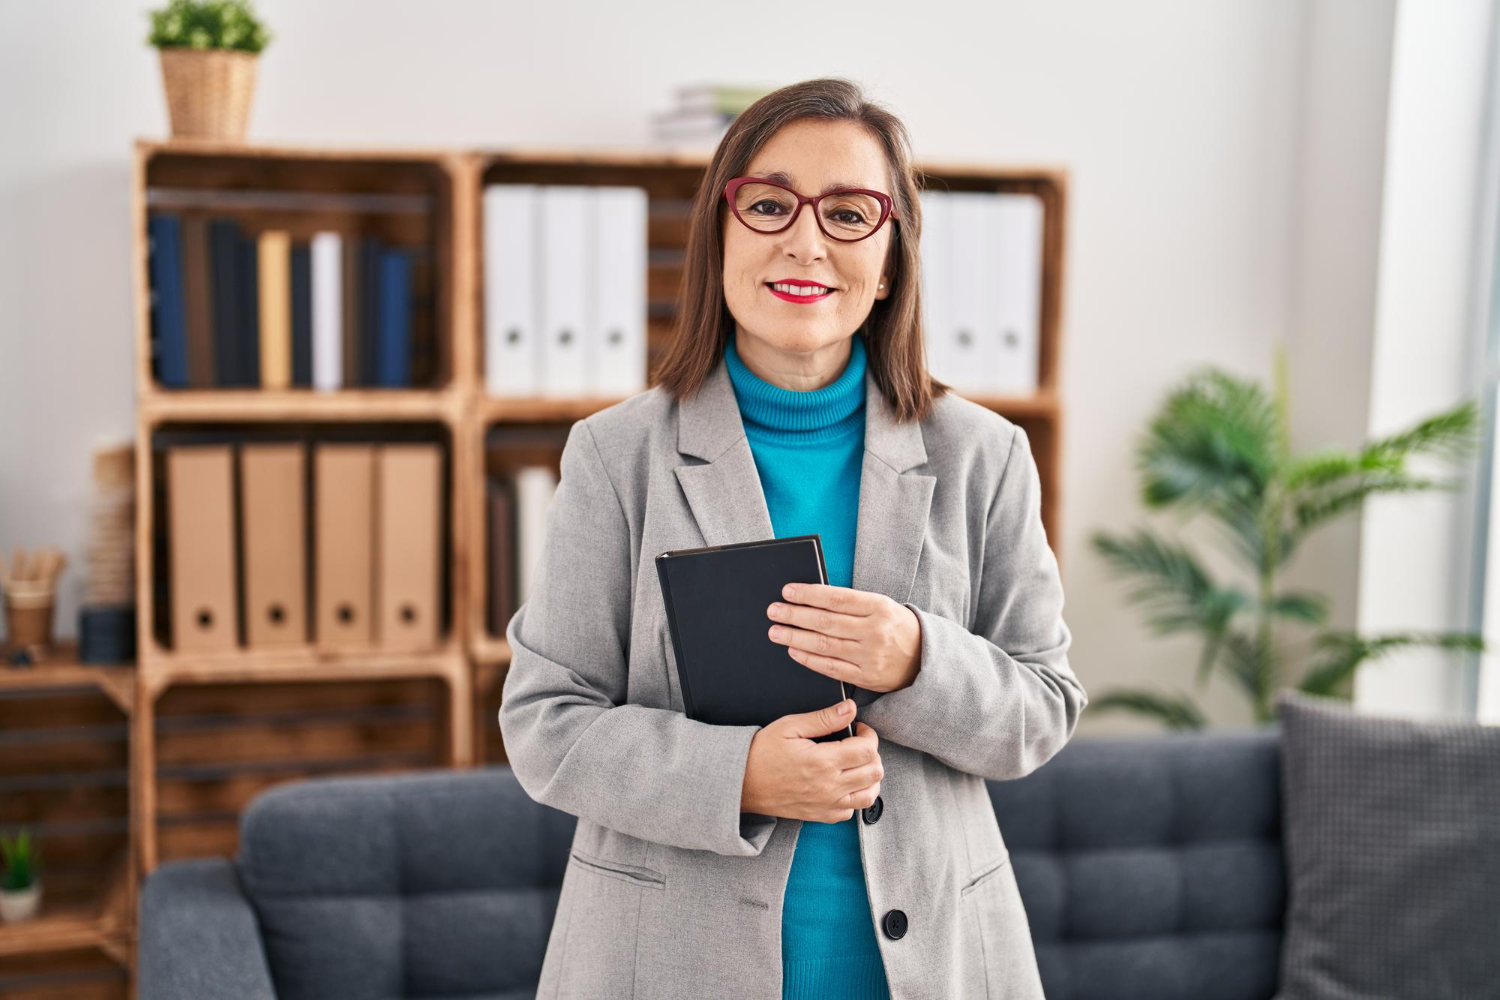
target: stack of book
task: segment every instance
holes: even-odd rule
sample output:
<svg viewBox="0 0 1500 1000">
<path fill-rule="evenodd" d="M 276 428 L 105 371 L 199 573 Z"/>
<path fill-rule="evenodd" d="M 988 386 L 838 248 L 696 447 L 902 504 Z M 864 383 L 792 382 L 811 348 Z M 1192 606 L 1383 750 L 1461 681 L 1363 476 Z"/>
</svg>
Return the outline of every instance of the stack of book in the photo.
<svg viewBox="0 0 1500 1000">
<path fill-rule="evenodd" d="M 676 106 L 652 115 L 652 138 L 659 143 L 692 145 L 699 144 L 714 145 L 720 139 L 734 117 L 758 99 L 771 91 L 771 87 L 724 84 L 699 84 L 678 87 L 675 92 Z"/>
<path fill-rule="evenodd" d="M 431 380 L 430 309 L 418 302 L 419 268 L 426 267 L 426 247 L 392 246 L 374 236 L 322 231 L 302 240 L 284 228 L 249 232 L 235 219 L 188 211 L 152 212 L 148 224 L 152 362 L 156 379 L 164 388 L 253 387 L 272 389 L 303 387 L 330 390 L 348 387 L 408 387 Z"/>
</svg>

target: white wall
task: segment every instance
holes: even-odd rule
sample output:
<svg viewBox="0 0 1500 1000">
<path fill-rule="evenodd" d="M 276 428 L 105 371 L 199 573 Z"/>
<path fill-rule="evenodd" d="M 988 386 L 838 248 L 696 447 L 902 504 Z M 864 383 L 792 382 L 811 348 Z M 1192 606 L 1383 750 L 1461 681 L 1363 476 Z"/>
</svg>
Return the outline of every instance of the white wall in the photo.
<svg viewBox="0 0 1500 1000">
<path fill-rule="evenodd" d="M 1293 337 L 1298 441 L 1360 438 L 1369 399 L 1358 360 L 1369 355 L 1369 303 L 1391 2 L 1259 0 L 992 3 L 811 5 L 802 16 L 867 19 L 869 31 L 796 31 L 768 46 L 760 21 L 721 5 L 674 2 L 572 5 L 261 0 L 258 6 L 277 36 L 263 57 L 251 128 L 252 140 L 352 144 L 644 144 L 647 118 L 679 83 L 724 79 L 777 84 L 829 73 L 857 78 L 910 123 L 919 156 L 1067 164 L 1072 173 L 1064 320 L 1066 613 L 1076 635 L 1072 661 L 1090 690 L 1144 682 L 1189 685 L 1196 646 L 1151 638 L 1086 543 L 1094 529 L 1124 530 L 1142 520 L 1131 459 L 1136 437 L 1169 386 L 1204 361 L 1269 380 L 1272 342 Z M 157 58 L 145 45 L 147 3 L 53 4 L 0 0 L 0 220 L 0 545 L 58 543 L 81 565 L 91 444 L 132 434 L 131 311 L 127 271 L 127 165 L 132 138 L 167 134 Z M 1339 589 L 1339 617 L 1351 625 L 1356 559 L 1352 533 L 1329 538 L 1310 577 Z M 1206 700 L 1216 721 L 1241 725 L 1249 716 L 1235 691 L 1216 683 Z M 1124 715 L 1084 719 L 1083 731 L 1155 728 Z M 59 631 L 72 633 L 79 589 L 75 583 L 62 604 Z M 1330 358 L 1353 355 L 1350 378 L 1329 378 Z"/>
</svg>

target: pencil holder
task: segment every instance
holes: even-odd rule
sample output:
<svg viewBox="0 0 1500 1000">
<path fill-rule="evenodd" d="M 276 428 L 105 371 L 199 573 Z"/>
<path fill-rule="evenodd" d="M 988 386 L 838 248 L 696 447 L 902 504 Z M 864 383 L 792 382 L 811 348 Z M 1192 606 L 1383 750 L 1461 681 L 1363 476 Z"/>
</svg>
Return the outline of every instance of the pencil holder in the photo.
<svg viewBox="0 0 1500 1000">
<path fill-rule="evenodd" d="M 4 593 L 7 634 L 8 642 L 18 646 L 38 645 L 49 648 L 53 641 L 53 622 L 55 602 L 55 589 L 24 589 L 20 587 L 14 587 Z"/>
</svg>

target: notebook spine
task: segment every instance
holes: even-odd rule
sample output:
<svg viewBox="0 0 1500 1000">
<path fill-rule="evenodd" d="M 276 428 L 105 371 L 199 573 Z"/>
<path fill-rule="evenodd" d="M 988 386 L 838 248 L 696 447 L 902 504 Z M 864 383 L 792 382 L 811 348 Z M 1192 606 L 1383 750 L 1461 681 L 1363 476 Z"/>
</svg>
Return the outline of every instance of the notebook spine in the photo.
<svg viewBox="0 0 1500 1000">
<path fill-rule="evenodd" d="M 697 715 L 689 681 L 683 666 L 680 637 L 666 564 L 669 557 L 664 554 L 656 559 L 656 563 L 664 597 L 664 603 L 675 663 L 671 665 L 678 677 L 686 718 L 695 719 Z"/>
</svg>

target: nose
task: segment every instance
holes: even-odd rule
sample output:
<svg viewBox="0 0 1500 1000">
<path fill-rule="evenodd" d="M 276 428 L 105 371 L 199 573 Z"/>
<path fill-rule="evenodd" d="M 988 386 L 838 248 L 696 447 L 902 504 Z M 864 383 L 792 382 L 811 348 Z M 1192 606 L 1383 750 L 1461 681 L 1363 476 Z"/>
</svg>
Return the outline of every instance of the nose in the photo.
<svg viewBox="0 0 1500 1000">
<path fill-rule="evenodd" d="M 787 255 L 803 263 L 814 261 L 826 257 L 828 239 L 818 225 L 813 205 L 804 205 L 792 225 L 782 234 L 783 250 Z"/>
</svg>

